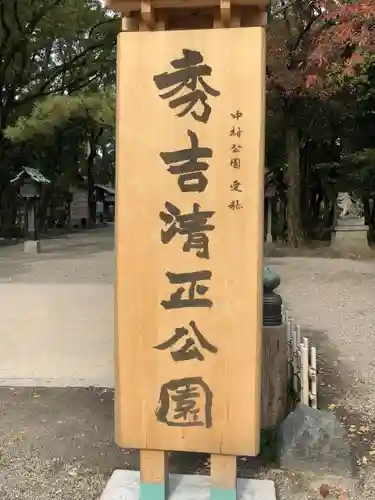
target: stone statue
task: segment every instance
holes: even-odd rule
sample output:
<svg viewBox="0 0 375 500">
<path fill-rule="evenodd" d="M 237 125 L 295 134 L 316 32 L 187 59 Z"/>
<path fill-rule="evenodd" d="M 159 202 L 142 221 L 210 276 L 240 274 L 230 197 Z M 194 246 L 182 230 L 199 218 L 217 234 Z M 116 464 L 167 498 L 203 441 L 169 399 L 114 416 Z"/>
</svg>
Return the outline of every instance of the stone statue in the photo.
<svg viewBox="0 0 375 500">
<path fill-rule="evenodd" d="M 360 199 L 353 200 L 353 197 L 347 192 L 339 192 L 337 199 L 337 216 L 338 216 L 334 230 L 331 235 L 331 248 L 339 252 L 359 254 L 365 255 L 370 251 L 369 249 L 367 236 L 368 228 L 365 224 L 364 207 Z"/>
<path fill-rule="evenodd" d="M 348 192 L 339 192 L 337 199 L 337 205 L 340 211 L 339 219 L 363 219 L 363 205 L 360 199 L 354 201 Z"/>
</svg>

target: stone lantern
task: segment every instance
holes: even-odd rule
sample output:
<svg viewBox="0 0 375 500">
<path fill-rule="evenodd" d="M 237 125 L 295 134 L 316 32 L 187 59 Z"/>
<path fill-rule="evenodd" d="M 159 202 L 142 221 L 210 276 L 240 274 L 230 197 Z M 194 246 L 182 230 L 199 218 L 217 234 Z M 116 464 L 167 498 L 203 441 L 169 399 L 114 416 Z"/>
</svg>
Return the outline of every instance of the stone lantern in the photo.
<svg viewBox="0 0 375 500">
<path fill-rule="evenodd" d="M 40 253 L 40 242 L 38 239 L 36 219 L 36 207 L 41 191 L 42 185 L 50 184 L 50 180 L 44 176 L 36 169 L 28 167 L 23 167 L 20 173 L 15 178 L 10 181 L 14 185 L 18 186 L 20 194 L 24 200 L 27 212 L 27 230 L 28 236 L 24 244 L 24 249 L 26 253 Z"/>
</svg>

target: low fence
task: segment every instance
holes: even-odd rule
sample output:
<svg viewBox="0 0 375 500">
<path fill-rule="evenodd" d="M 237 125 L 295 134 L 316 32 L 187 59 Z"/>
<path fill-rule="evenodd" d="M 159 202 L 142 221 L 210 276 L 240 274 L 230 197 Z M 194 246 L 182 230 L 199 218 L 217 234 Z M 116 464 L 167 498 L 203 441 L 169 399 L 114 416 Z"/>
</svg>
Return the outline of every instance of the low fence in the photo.
<svg viewBox="0 0 375 500">
<path fill-rule="evenodd" d="M 317 409 L 317 363 L 316 348 L 310 345 L 308 337 L 301 337 L 300 325 L 296 324 L 288 311 L 283 309 L 283 320 L 286 327 L 288 351 L 288 377 L 291 383 L 295 397 L 302 403 Z"/>
</svg>

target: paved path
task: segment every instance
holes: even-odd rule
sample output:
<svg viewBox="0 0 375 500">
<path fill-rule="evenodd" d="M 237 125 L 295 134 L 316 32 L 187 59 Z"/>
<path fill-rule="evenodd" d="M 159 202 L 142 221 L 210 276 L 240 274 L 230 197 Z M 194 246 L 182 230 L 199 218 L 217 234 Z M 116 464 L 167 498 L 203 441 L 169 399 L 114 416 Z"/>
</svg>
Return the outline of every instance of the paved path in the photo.
<svg viewBox="0 0 375 500">
<path fill-rule="evenodd" d="M 113 251 L 114 245 L 113 226 L 103 228 L 80 233 L 69 234 L 61 238 L 42 240 L 42 254 L 36 255 L 24 254 L 22 244 L 0 248 L 0 282 L 45 283 L 113 283 L 114 269 L 114 255 Z"/>
<path fill-rule="evenodd" d="M 43 253 L 33 256 L 24 254 L 22 245 L 0 249 L 0 296 L 2 307 L 0 361 L 0 386 L 113 386 L 113 302 L 114 255 L 113 248 L 113 228 L 105 228 L 42 242 Z"/>
</svg>

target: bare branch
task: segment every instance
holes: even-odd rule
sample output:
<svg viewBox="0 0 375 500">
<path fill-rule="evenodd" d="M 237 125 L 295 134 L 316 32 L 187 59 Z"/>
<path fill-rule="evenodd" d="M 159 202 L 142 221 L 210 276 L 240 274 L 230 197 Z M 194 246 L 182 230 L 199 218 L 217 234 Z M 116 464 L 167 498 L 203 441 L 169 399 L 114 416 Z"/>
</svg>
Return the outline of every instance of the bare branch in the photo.
<svg viewBox="0 0 375 500">
<path fill-rule="evenodd" d="M 40 87 L 36 91 L 26 95 L 23 99 L 19 99 L 13 102 L 14 107 L 18 107 L 38 98 L 55 93 L 61 92 L 66 89 L 67 86 L 64 82 L 56 88 L 49 88 L 53 83 L 59 76 L 63 76 L 64 73 L 74 68 L 74 64 L 81 59 L 90 54 L 93 50 L 102 46 L 99 42 L 98 44 L 94 44 L 86 49 L 84 51 L 77 55 L 68 62 L 57 67 L 49 78 L 46 79 Z M 77 88 L 82 88 L 89 82 L 92 80 L 89 77 L 88 81 Z M 91 73 L 93 74 L 97 74 L 97 69 Z M 87 75 L 91 77 L 91 74 Z"/>
<path fill-rule="evenodd" d="M 89 37 L 91 38 L 93 34 L 93 33 L 98 27 L 103 26 L 107 24 L 110 24 L 115 22 L 119 22 L 119 18 L 117 17 L 118 18 L 113 18 L 102 21 L 97 23 L 90 29 L 89 33 Z"/>
<path fill-rule="evenodd" d="M 295 51 L 298 49 L 299 45 L 308 31 L 310 30 L 316 21 L 320 18 L 322 14 L 321 13 L 315 17 L 312 17 L 307 24 L 300 32 L 300 33 L 295 42 L 293 45 L 292 50 Z"/>
</svg>

